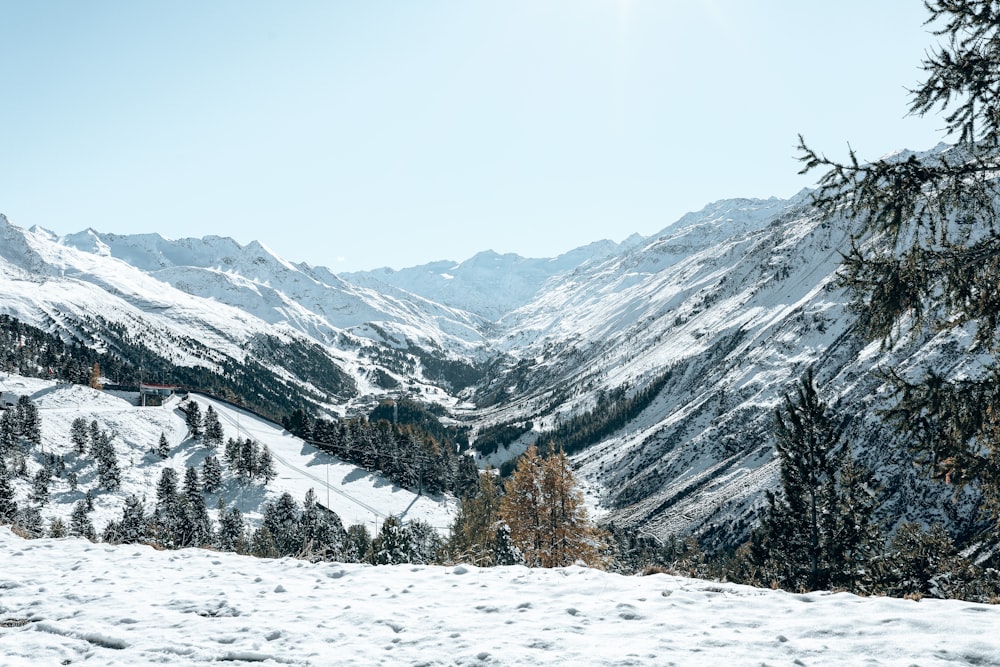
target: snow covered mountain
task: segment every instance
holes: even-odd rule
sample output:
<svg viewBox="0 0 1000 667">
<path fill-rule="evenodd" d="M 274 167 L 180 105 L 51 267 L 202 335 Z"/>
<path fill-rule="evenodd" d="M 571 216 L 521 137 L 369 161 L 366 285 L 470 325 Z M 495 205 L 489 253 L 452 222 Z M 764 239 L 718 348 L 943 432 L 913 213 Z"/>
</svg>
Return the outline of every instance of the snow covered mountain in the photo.
<svg viewBox="0 0 1000 667">
<path fill-rule="evenodd" d="M 423 374 L 423 364 L 459 359 L 463 365 L 483 359 L 485 345 L 479 330 L 481 318 L 393 288 L 378 292 L 344 282 L 325 269 L 292 265 L 255 242 L 244 247 L 229 239 L 214 237 L 170 241 L 158 235 L 101 235 L 92 230 L 60 238 L 40 229 L 22 230 L 0 216 L 0 278 L 6 286 L 0 310 L 43 329 L 100 339 L 117 325 L 178 365 L 199 365 L 218 370 L 230 362 L 260 361 L 292 383 L 308 387 L 321 408 L 335 409 L 356 398 L 407 382 L 418 392 L 432 383 Z M 312 366 L 340 369 L 335 382 L 288 367 L 264 354 L 270 340 L 307 350 L 314 358 Z"/>
<path fill-rule="evenodd" d="M 372 397 L 404 391 L 444 405 L 484 443 L 492 428 L 513 425 L 516 437 L 485 450 L 480 461 L 501 464 L 533 441 L 567 441 L 593 500 L 610 520 L 662 538 L 686 530 L 729 544 L 745 535 L 763 501 L 762 491 L 777 484 L 771 429 L 774 407 L 807 367 L 814 364 L 823 398 L 851 419 L 847 429 L 857 457 L 874 471 L 871 487 L 884 490 L 886 520 L 939 518 L 959 531 L 970 527 L 969 502 L 920 479 L 890 432 L 872 414 L 883 399 L 874 369 L 884 365 L 914 373 L 930 365 L 948 373 L 966 361 L 956 341 L 931 337 L 887 351 L 861 340 L 834 276 L 851 231 L 844 221 L 818 222 L 804 192 L 789 200 L 723 200 L 686 216 L 653 237 L 594 243 L 551 260 L 482 253 L 465 262 L 440 262 L 400 271 L 380 270 L 338 276 L 321 267 L 291 264 L 255 242 L 245 246 L 217 237 L 172 241 L 158 235 L 109 235 L 91 231 L 60 238 L 43 230 L 23 230 L 0 218 L 0 310 L 48 330 L 101 337 L 101 326 L 122 325 L 179 364 L 225 365 L 226 360 L 256 359 L 289 385 L 304 387 L 316 411 L 350 412 L 371 404 Z M 322 356 L 326 365 L 295 365 L 292 355 L 260 355 L 268 336 Z M 331 368 L 343 374 L 344 380 L 330 387 Z"/>
<path fill-rule="evenodd" d="M 418 294 L 438 303 L 446 303 L 492 321 L 500 319 L 503 315 L 531 301 L 551 277 L 573 271 L 582 266 L 611 256 L 642 241 L 642 237 L 634 235 L 620 245 L 610 241 L 600 241 L 571 251 L 552 259 L 531 259 L 512 254 L 501 255 L 491 251 L 482 252 L 463 262 L 441 261 L 397 271 L 386 268 L 379 270 L 341 274 L 345 280 L 383 292 L 390 286 Z"/>
<path fill-rule="evenodd" d="M 822 397 L 848 419 L 847 434 L 857 458 L 874 472 L 869 486 L 884 493 L 883 518 L 891 525 L 901 520 L 939 520 L 961 531 L 973 524 L 972 499 L 920 478 L 902 443 L 877 417 L 877 408 L 885 406 L 882 383 L 873 371 L 884 366 L 919 376 L 928 366 L 949 374 L 969 363 L 960 340 L 944 336 L 884 350 L 861 339 L 854 324 L 862 314 L 848 311 L 846 293 L 836 286 L 836 272 L 852 231 L 844 220 L 823 224 L 811 212 L 807 192 L 787 201 L 737 200 L 717 203 L 673 226 L 640 247 L 553 280 L 535 300 L 501 319 L 495 345 L 511 357 L 504 372 L 493 376 L 489 396 L 501 398 L 481 415 L 498 423 L 530 423 L 533 428 L 512 445 L 515 452 L 531 441 L 573 443 L 565 432 L 594 429 L 594 424 L 608 423 L 598 440 L 574 451 L 576 462 L 612 521 L 660 537 L 693 530 L 708 539 L 731 544 L 746 535 L 762 505 L 762 490 L 778 485 L 772 435 L 774 409 L 810 364 L 815 367 Z M 635 399 L 652 386 L 634 413 L 615 423 L 604 417 L 623 399 Z"/>
</svg>

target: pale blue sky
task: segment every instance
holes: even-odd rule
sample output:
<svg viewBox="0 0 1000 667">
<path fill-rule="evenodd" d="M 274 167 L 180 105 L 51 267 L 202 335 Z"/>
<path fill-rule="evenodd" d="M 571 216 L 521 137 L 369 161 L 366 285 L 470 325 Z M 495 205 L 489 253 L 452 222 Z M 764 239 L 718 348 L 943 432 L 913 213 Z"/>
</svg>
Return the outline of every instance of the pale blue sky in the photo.
<svg viewBox="0 0 1000 667">
<path fill-rule="evenodd" d="M 246 243 L 257 238 L 286 258 L 343 270 L 409 266 L 439 259 L 463 260 L 482 249 L 548 257 L 598 239 L 654 233 L 688 212 L 720 198 L 790 196 L 816 179 L 798 176 L 794 149 L 798 132 L 829 154 L 843 157 L 848 140 L 866 159 L 900 148 L 929 149 L 942 138 L 939 119 L 905 118 L 907 90 L 920 80 L 919 60 L 935 38 L 928 33 L 920 0 L 547 0 L 291 2 L 0 0 L 0 211 L 21 227 L 40 225 L 61 234 L 90 228 L 117 233 L 157 232 L 172 238 L 218 234 Z"/>
</svg>

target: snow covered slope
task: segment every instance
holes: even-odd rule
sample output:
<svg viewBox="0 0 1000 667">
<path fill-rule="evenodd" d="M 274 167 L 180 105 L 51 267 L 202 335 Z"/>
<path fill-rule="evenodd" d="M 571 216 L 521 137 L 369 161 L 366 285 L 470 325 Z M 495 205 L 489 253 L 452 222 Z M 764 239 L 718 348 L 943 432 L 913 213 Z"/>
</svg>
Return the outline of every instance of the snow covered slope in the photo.
<svg viewBox="0 0 1000 667">
<path fill-rule="evenodd" d="M 592 262 L 612 256 L 624 248 L 633 246 L 641 241 L 641 237 L 635 235 L 620 245 L 610 241 L 599 241 L 551 259 L 524 258 L 514 254 L 500 254 L 490 251 L 482 252 L 463 262 L 442 261 L 396 271 L 388 268 L 378 270 L 341 274 L 345 280 L 380 291 L 393 287 L 415 293 L 436 302 L 450 305 L 478 315 L 493 322 L 508 312 L 527 303 L 538 294 L 547 281 Z"/>
<path fill-rule="evenodd" d="M 252 314 L 269 323 L 286 323 L 321 340 L 331 341 L 338 332 L 374 322 L 419 342 L 461 348 L 480 344 L 476 317 L 397 290 L 377 292 L 345 282 L 325 269 L 289 263 L 256 240 L 243 247 L 232 239 L 213 236 L 197 239 L 169 240 L 157 234 L 126 235 L 104 234 L 88 230 L 82 233 L 63 237 L 58 243 L 94 255 L 115 258 L 187 293 L 221 302 Z"/>
<path fill-rule="evenodd" d="M 109 666 L 231 664 L 344 665 L 452 664 L 459 665 L 847 665 L 994 665 L 1000 650 L 1000 607 L 954 601 L 869 598 L 819 592 L 803 595 L 661 575 L 629 577 L 576 567 L 549 570 L 503 567 L 380 566 L 259 559 L 197 549 L 162 551 L 139 545 L 108 546 L 74 538 L 24 541 L 0 527 L 0 662 L 11 667 L 89 663 Z"/>
<path fill-rule="evenodd" d="M 5 375 L 0 376 L 0 390 L 6 396 L 28 396 L 40 410 L 43 453 L 65 457 L 67 469 L 50 483 L 50 502 L 41 508 L 46 527 L 57 516 L 68 525 L 73 505 L 91 491 L 94 495 L 94 511 L 90 518 L 99 533 L 109 521 L 120 519 L 124 499 L 132 494 L 145 499 L 147 515 L 155 505 L 154 489 L 164 467 L 173 467 L 183 480 L 185 467 L 200 468 L 205 457 L 212 452 L 201 443 L 187 438 L 187 427 L 176 397 L 162 407 L 138 407 L 123 398 L 77 385 Z M 420 519 L 447 533 L 456 507 L 453 499 L 419 495 L 398 487 L 383 478 L 320 451 L 277 426 L 220 401 L 193 395 L 203 413 L 210 404 L 219 415 L 226 439 L 251 439 L 272 452 L 278 477 L 268 484 L 244 483 L 224 466 L 223 486 L 218 493 L 207 494 L 206 503 L 215 522 L 217 505 L 237 506 L 250 522 L 260 521 L 262 505 L 288 491 L 300 504 L 308 489 L 314 489 L 319 503 L 337 512 L 345 526 L 363 523 L 372 533 L 390 513 L 405 520 Z M 112 493 L 99 489 L 93 457 L 74 453 L 70 427 L 76 418 L 97 422 L 100 429 L 109 433 L 122 469 L 121 489 Z M 28 498 L 31 478 L 41 464 L 32 456 L 27 462 L 28 476 L 14 480 L 18 497 Z M 170 445 L 170 455 L 165 460 L 153 452 L 162 432 Z M 77 474 L 78 486 L 74 490 L 69 481 L 69 473 Z"/>
<path fill-rule="evenodd" d="M 454 357 L 467 365 L 484 356 L 478 317 L 393 289 L 393 293 L 380 293 L 345 283 L 324 269 L 292 266 L 255 242 L 243 248 L 231 240 L 214 237 L 169 241 L 157 235 L 101 236 L 91 230 L 60 239 L 43 230 L 24 231 L 0 216 L 0 311 L 33 325 L 87 342 L 106 340 L 109 327 L 115 327 L 178 366 L 201 366 L 219 371 L 229 363 L 259 362 L 312 395 L 329 394 L 329 374 L 316 374 L 331 363 L 352 381 L 339 383 L 332 391 L 338 401 L 325 406 L 331 410 L 340 410 L 339 401 L 385 390 L 375 379 L 390 376 L 396 386 L 408 381 L 416 391 L 432 382 L 423 376 L 424 361 Z M 291 350 L 307 349 L 315 358 L 304 369 L 293 368 L 259 353 L 274 340 Z"/>
<path fill-rule="evenodd" d="M 942 520 L 957 530 L 967 529 L 973 520 L 968 496 L 952 502 L 950 490 L 922 481 L 894 435 L 874 417 L 880 383 L 872 372 L 881 365 L 916 372 L 930 364 L 946 372 L 963 362 L 962 346 L 935 339 L 885 352 L 861 340 L 854 329 L 857 314 L 846 310 L 847 295 L 834 284 L 837 270 L 851 231 L 842 220 L 822 225 L 810 211 L 806 192 L 789 201 L 734 200 L 713 205 L 667 229 L 641 247 L 554 280 L 534 300 L 499 320 L 494 344 L 509 355 L 505 366 L 482 391 L 492 404 L 476 415 L 487 423 L 531 421 L 535 429 L 521 438 L 513 452 L 589 411 L 611 412 L 606 396 L 632 397 L 658 380 L 664 384 L 646 408 L 574 458 L 610 520 L 661 537 L 693 530 L 709 538 L 732 544 L 745 536 L 763 502 L 762 491 L 778 484 L 772 437 L 773 411 L 808 366 L 815 365 L 822 397 L 852 420 L 847 429 L 857 457 L 874 471 L 871 488 L 881 487 L 886 495 L 884 518 L 891 524 L 900 520 Z"/>
</svg>

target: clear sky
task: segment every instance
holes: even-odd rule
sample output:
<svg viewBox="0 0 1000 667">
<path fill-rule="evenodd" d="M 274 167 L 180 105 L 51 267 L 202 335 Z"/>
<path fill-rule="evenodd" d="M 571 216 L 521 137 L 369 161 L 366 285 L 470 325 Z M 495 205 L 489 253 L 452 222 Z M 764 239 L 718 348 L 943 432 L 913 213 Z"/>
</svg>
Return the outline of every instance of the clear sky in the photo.
<svg viewBox="0 0 1000 667">
<path fill-rule="evenodd" d="M 844 157 L 848 142 L 867 160 L 899 148 L 928 149 L 942 139 L 940 119 L 906 117 L 908 92 L 922 78 L 918 63 L 933 43 L 920 0 L 701 0 L 205 1 L 0 0 L 0 211 L 21 227 L 39 225 L 62 235 L 88 228 L 117 233 L 158 232 L 170 238 L 213 234 L 263 242 L 285 258 L 345 270 L 411 266 L 438 259 L 463 260 L 484 249 L 547 257 L 599 239 L 655 233 L 684 214 L 721 198 L 791 196 L 818 176 L 797 176 L 796 134 L 832 156 Z"/>
</svg>

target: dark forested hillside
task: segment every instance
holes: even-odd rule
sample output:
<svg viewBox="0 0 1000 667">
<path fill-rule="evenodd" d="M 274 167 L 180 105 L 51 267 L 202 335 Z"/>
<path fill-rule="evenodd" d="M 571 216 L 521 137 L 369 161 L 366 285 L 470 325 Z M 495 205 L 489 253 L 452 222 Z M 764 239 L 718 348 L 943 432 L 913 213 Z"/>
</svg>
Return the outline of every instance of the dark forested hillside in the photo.
<svg viewBox="0 0 1000 667">
<path fill-rule="evenodd" d="M 219 371 L 199 366 L 178 366 L 145 346 L 121 325 L 94 318 L 82 328 L 93 333 L 68 342 L 60 336 L 48 333 L 8 315 L 0 315 L 0 349 L 4 371 L 32 377 L 43 377 L 87 385 L 96 362 L 103 377 L 118 385 L 137 387 L 141 381 L 170 384 L 220 397 L 276 420 L 296 409 L 313 404 L 316 397 L 310 396 L 300 386 L 279 377 L 252 357 L 242 362 L 217 355 L 195 340 L 178 341 L 189 350 L 201 351 L 206 360 L 218 358 Z"/>
</svg>

